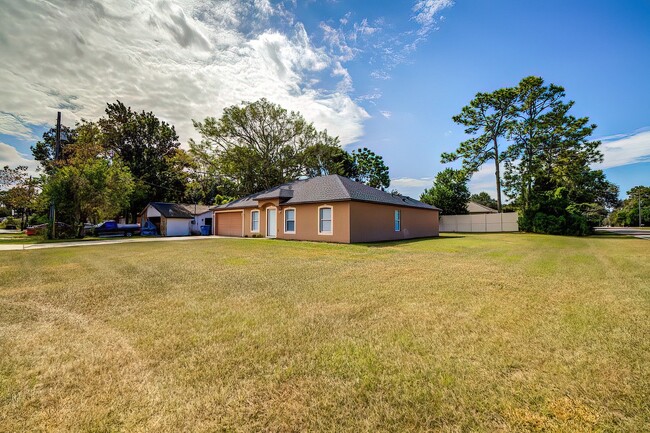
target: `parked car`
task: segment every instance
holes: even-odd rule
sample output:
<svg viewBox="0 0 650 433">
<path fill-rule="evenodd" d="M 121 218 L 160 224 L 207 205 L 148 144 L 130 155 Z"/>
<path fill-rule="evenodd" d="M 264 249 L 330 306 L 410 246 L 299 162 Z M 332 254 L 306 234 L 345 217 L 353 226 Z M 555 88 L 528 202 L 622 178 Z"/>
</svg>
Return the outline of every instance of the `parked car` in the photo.
<svg viewBox="0 0 650 433">
<path fill-rule="evenodd" d="M 139 234 L 140 230 L 140 224 L 119 224 L 114 221 L 104 221 L 94 227 L 93 232 L 95 236 L 120 235 L 129 237 L 135 234 Z"/>
<path fill-rule="evenodd" d="M 48 224 L 40 224 L 38 225 L 28 226 L 25 230 L 25 234 L 29 236 L 38 235 L 46 235 L 48 228 Z M 69 225 L 62 222 L 56 222 L 56 228 L 57 232 L 61 233 L 65 233 L 70 236 L 75 235 L 72 232 L 73 227 Z"/>
</svg>

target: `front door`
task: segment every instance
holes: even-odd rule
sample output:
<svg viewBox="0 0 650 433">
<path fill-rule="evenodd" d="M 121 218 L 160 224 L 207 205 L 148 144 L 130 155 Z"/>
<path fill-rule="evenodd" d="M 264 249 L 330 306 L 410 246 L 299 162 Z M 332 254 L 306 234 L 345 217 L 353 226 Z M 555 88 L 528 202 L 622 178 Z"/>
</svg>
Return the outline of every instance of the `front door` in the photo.
<svg viewBox="0 0 650 433">
<path fill-rule="evenodd" d="M 269 208 L 266 210 L 267 220 L 267 237 L 275 238 L 277 234 L 277 213 L 276 208 Z"/>
</svg>

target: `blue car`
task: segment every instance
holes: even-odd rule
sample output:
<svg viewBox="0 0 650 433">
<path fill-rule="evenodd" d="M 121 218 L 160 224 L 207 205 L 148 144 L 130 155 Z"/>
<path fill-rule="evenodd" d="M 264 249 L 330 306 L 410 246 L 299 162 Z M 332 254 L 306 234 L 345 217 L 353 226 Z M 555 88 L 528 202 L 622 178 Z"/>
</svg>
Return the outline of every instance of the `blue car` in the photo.
<svg viewBox="0 0 650 433">
<path fill-rule="evenodd" d="M 129 237 L 135 234 L 139 234 L 140 230 L 140 224 L 119 224 L 114 221 L 104 221 L 94 227 L 93 232 L 95 236 L 120 235 Z"/>
</svg>

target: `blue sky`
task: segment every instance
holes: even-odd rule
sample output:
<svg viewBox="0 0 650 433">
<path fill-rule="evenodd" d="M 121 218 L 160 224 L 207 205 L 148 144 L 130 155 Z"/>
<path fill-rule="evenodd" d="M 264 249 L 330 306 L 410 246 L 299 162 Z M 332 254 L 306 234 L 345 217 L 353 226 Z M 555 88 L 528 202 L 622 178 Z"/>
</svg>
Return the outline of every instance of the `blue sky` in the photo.
<svg viewBox="0 0 650 433">
<path fill-rule="evenodd" d="M 70 3 L 60 0 L 49 2 L 0 0 L 0 45 L 5 59 L 0 71 L 0 160 L 1 164 L 29 163 L 29 146 L 55 118 L 57 109 L 63 110 L 64 123 L 101 116 L 105 102 L 119 99 L 135 108 L 150 110 L 177 126 L 182 142 L 196 135 L 190 120 L 219 115 L 224 106 L 264 97 L 300 112 L 317 126 L 339 137 L 348 150 L 365 145 L 383 156 L 390 167 L 393 187 L 416 198 L 443 166 L 440 162 L 440 152 L 452 150 L 466 137 L 450 118 L 478 92 L 514 85 L 522 78 L 533 74 L 566 88 L 567 97 L 575 101 L 574 114 L 588 117 L 599 126 L 593 138 L 602 138 L 606 173 L 624 192 L 636 184 L 650 184 L 650 1 L 456 1 L 445 0 L 383 1 L 323 1 L 285 2 L 221 0 L 156 0 Z M 485 167 L 472 179 L 471 190 L 494 192 L 493 167 Z"/>
</svg>

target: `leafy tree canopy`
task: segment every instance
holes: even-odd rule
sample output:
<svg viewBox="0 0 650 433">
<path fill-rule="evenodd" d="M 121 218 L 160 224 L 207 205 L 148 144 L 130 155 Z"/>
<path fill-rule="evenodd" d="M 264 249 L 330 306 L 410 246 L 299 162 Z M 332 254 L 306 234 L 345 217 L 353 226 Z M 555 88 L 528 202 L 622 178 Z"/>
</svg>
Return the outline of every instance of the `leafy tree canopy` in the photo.
<svg viewBox="0 0 650 433">
<path fill-rule="evenodd" d="M 493 209 L 497 209 L 497 201 L 490 196 L 487 192 L 482 192 L 478 194 L 471 194 L 469 201 L 471 201 Z"/>
<path fill-rule="evenodd" d="M 441 214 L 448 215 L 467 214 L 467 204 L 470 197 L 470 193 L 467 184 L 468 180 L 464 171 L 447 168 L 437 174 L 432 187 L 424 191 L 420 197 L 420 201 L 437 207 L 441 209 Z"/>
<path fill-rule="evenodd" d="M 218 176 L 221 194 L 239 196 L 255 193 L 296 179 L 301 176 L 311 177 L 329 174 L 338 174 L 356 179 L 378 188 L 389 187 L 388 169 L 381 158 L 365 147 L 350 154 L 340 147 L 338 138 L 329 136 L 327 131 L 318 131 L 297 112 L 291 112 L 265 99 L 248 102 L 226 108 L 221 118 L 208 117 L 201 122 L 193 121 L 202 138 L 200 142 L 190 140 L 190 152 L 198 167 L 214 177 Z"/>
<path fill-rule="evenodd" d="M 641 223 L 645 226 L 650 225 L 650 187 L 642 186 L 636 186 L 627 191 L 627 198 L 615 208 L 609 216 L 609 224 L 617 226 L 639 226 L 639 210 L 641 217 Z"/>
</svg>

